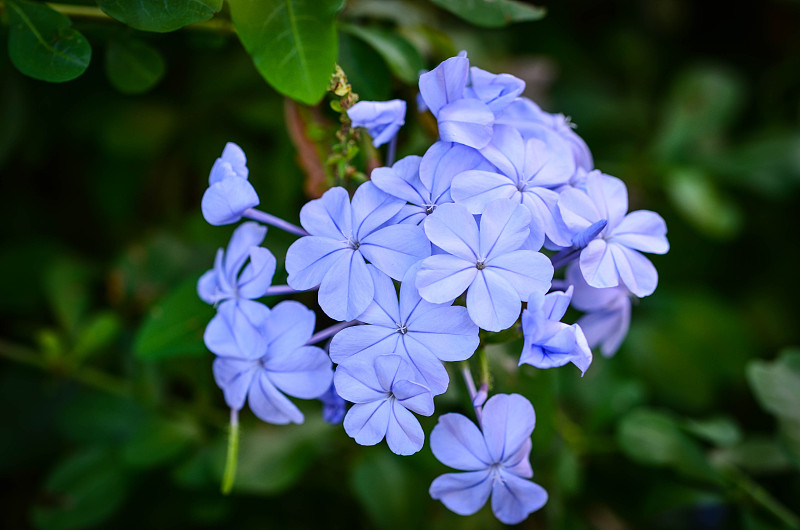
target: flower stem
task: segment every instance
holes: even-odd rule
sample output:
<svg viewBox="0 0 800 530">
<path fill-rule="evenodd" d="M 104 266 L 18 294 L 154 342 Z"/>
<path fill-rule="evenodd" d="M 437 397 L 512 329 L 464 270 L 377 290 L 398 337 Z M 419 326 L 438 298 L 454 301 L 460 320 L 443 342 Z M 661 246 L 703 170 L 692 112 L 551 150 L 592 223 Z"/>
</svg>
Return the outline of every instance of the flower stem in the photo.
<svg viewBox="0 0 800 530">
<path fill-rule="evenodd" d="M 276 286 L 271 286 L 266 290 L 265 296 L 276 296 L 283 295 L 294 294 L 302 292 L 312 291 L 318 289 L 318 287 L 310 289 L 306 291 L 298 290 L 294 289 L 288 285 L 274 285 Z"/>
<path fill-rule="evenodd" d="M 397 140 L 397 135 L 395 135 L 390 141 L 388 148 L 385 166 L 389 167 L 393 165 L 395 161 L 396 156 Z"/>
<path fill-rule="evenodd" d="M 348 327 L 359 324 L 360 323 L 356 320 L 345 322 L 341 322 L 323 330 L 322 330 L 315 334 L 307 341 L 306 345 L 311 345 L 322 341 L 334 335 L 340 331 Z"/>
<path fill-rule="evenodd" d="M 230 416 L 230 426 L 225 467 L 221 485 L 221 491 L 224 495 L 228 495 L 231 491 L 235 481 L 238 457 L 239 435 L 238 410 L 232 408 Z"/>
<path fill-rule="evenodd" d="M 573 247 L 567 249 L 561 250 L 551 257 L 551 260 L 554 270 L 556 270 L 569 263 L 578 257 L 580 252 L 580 249 Z"/>
<path fill-rule="evenodd" d="M 482 420 L 482 402 L 477 398 L 479 397 L 468 361 L 463 361 L 461 366 L 462 370 L 462 374 L 469 394 L 470 400 L 473 406 L 478 424 L 480 427 Z"/>
<path fill-rule="evenodd" d="M 300 236 L 308 236 L 309 234 L 304 229 L 277 217 L 267 213 L 251 208 L 244 211 L 243 215 L 248 218 L 268 225 L 274 226 L 287 232 Z"/>
</svg>

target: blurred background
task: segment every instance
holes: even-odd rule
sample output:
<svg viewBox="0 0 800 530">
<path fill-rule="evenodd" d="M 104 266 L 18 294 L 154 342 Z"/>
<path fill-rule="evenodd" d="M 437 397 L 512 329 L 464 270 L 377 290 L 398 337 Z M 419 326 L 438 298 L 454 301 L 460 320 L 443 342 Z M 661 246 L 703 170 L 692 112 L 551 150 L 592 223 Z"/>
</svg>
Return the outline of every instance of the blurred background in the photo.
<svg viewBox="0 0 800 530">
<path fill-rule="evenodd" d="M 123 31 L 111 21 L 72 17 L 95 48 L 87 73 L 70 83 L 51 84 L 24 77 L 10 63 L 4 37 L 0 39 L 0 205 L 5 221 L 0 249 L 0 468 L 0 527 L 13 529 L 228 527 L 233 528 L 500 528 L 488 507 L 469 519 L 452 514 L 426 493 L 431 481 L 446 470 L 426 448 L 414 457 L 397 458 L 382 445 L 366 449 L 321 420 L 318 401 L 301 403 L 308 421 L 302 426 L 272 427 L 243 411 L 239 474 L 232 496 L 219 493 L 226 441 L 227 409 L 211 374 L 212 355 L 203 347 L 202 330 L 214 311 L 196 298 L 195 283 L 233 228 L 207 226 L 199 211 L 210 167 L 228 140 L 243 146 L 262 208 L 296 223 L 309 177 L 297 157 L 332 138 L 336 114 L 290 105 L 262 79 L 231 32 L 189 27 L 167 35 L 127 30 L 162 54 L 165 70 L 153 89 L 136 95 L 108 70 L 114 41 Z M 614 358 L 597 357 L 584 378 L 574 369 L 515 369 L 520 343 L 489 349 L 496 392 L 520 392 L 530 398 L 538 414 L 532 456 L 535 480 L 549 491 L 551 501 L 521 527 L 572 529 L 775 529 L 800 527 L 800 337 L 797 270 L 800 259 L 800 1 L 766 0 L 723 5 L 686 0 L 625 0 L 545 2 L 547 17 L 498 29 L 480 29 L 423 0 L 350 0 L 341 15 L 339 61 L 362 99 L 403 98 L 413 103 L 417 89 L 378 53 L 363 28 L 393 39 L 412 75 L 464 49 L 476 67 L 517 75 L 527 82 L 526 94 L 548 111 L 569 114 L 593 152 L 597 167 L 627 182 L 632 209 L 654 209 L 667 220 L 670 253 L 652 258 L 660 274 L 659 288 L 635 307 L 629 336 Z M 399 154 L 421 154 L 432 140 L 410 105 Z M 449 393 L 437 399 L 437 413 L 463 409 L 464 389 L 455 378 Z M 286 279 L 280 264 L 292 238 L 273 229 L 266 242 L 280 263 L 275 284 Z M 428 434 L 435 418 L 422 422 Z"/>
</svg>

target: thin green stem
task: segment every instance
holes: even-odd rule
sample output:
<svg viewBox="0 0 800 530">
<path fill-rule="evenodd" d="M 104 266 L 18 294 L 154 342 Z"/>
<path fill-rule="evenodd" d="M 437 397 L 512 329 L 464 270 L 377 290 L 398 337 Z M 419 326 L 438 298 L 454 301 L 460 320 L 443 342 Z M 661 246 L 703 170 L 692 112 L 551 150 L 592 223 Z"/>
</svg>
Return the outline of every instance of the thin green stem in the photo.
<svg viewBox="0 0 800 530">
<path fill-rule="evenodd" d="M 46 5 L 52 9 L 66 15 L 71 18 L 83 19 L 106 22 L 118 22 L 113 18 L 102 11 L 99 7 L 56 3 L 47 3 Z M 221 18 L 214 18 L 209 20 L 195 23 L 184 27 L 187 29 L 230 34 L 235 33 L 235 29 L 231 21 Z"/>
<path fill-rule="evenodd" d="M 231 408 L 231 416 L 225 467 L 221 485 L 221 491 L 224 495 L 228 495 L 231 491 L 235 482 L 238 459 L 239 435 L 238 410 Z"/>
<path fill-rule="evenodd" d="M 740 470 L 732 466 L 726 466 L 726 470 L 732 483 L 737 487 L 754 501 L 765 509 L 782 522 L 789 528 L 796 529 L 800 529 L 800 518 L 775 498 L 765 489 Z"/>
</svg>

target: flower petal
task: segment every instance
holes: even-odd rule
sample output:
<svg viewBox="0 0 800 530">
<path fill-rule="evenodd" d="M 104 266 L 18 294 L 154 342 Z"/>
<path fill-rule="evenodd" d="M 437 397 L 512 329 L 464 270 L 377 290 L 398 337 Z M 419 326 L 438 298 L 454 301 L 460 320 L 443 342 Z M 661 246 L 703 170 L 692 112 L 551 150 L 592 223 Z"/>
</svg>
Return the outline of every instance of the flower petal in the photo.
<svg viewBox="0 0 800 530">
<path fill-rule="evenodd" d="M 520 298 L 514 287 L 499 274 L 488 267 L 476 275 L 467 292 L 467 299 L 466 304 L 470 317 L 479 327 L 488 331 L 500 331 L 511 327 L 519 316 L 521 307 Z"/>
<path fill-rule="evenodd" d="M 494 115 L 486 104 L 476 99 L 460 99 L 441 108 L 438 114 L 439 134 L 442 141 L 453 142 L 477 149 L 485 147 L 492 139 Z"/>
<path fill-rule="evenodd" d="M 478 272 L 474 262 L 466 261 L 458 257 L 446 254 L 432 256 L 423 260 L 417 275 L 415 284 L 424 300 L 434 303 L 444 303 L 451 302 L 465 291 L 474 280 Z"/>
<path fill-rule="evenodd" d="M 665 254 L 669 249 L 669 244 L 666 238 L 667 227 L 662 217 L 655 212 L 644 210 L 639 210 L 627 214 L 611 234 L 611 241 L 638 251 L 659 254 Z"/>
<path fill-rule="evenodd" d="M 300 223 L 306 231 L 315 236 L 321 236 L 338 240 L 345 240 L 351 237 L 353 233 L 351 218 L 350 196 L 343 187 L 334 187 L 325 192 L 320 198 L 307 202 L 302 208 L 300 214 Z"/>
<path fill-rule="evenodd" d="M 383 192 L 371 180 L 361 184 L 354 194 L 352 201 L 352 215 L 353 237 L 361 243 L 371 233 L 399 212 L 406 201 Z"/>
<path fill-rule="evenodd" d="M 202 214 L 208 223 L 217 226 L 234 223 L 240 220 L 245 210 L 259 205 L 259 198 L 252 185 L 247 180 L 236 177 L 231 177 L 219 181 L 213 184 L 205 191 L 201 203 Z"/>
<path fill-rule="evenodd" d="M 506 524 L 517 524 L 523 521 L 533 512 L 538 510 L 546 504 L 548 497 L 546 490 L 537 484 L 508 472 L 500 471 L 500 479 L 494 480 L 492 488 L 492 509 L 497 519 Z"/>
<path fill-rule="evenodd" d="M 312 346 L 305 346 L 295 350 L 289 355 L 285 355 L 276 359 L 268 359 L 264 364 L 265 369 L 270 372 L 270 377 L 274 385 L 283 392 L 291 396 L 306 399 L 316 398 L 324 394 L 330 387 L 333 376 L 332 364 L 329 358 L 322 349 Z"/>
<path fill-rule="evenodd" d="M 349 255 L 352 251 L 345 242 L 325 237 L 315 236 L 307 236 L 297 239 L 289 248 L 286 255 L 285 267 L 288 273 L 287 283 L 293 288 L 299 290 L 305 290 L 313 288 L 321 284 L 325 276 L 334 266 L 339 261 L 349 261 Z"/>
<path fill-rule="evenodd" d="M 392 392 L 396 398 L 398 403 L 417 414 L 425 416 L 431 416 L 434 411 L 434 405 L 432 393 L 427 387 L 415 382 L 407 380 L 397 380 L 392 386 Z"/>
<path fill-rule="evenodd" d="M 361 240 L 360 252 L 379 270 L 397 280 L 401 280 L 410 267 L 431 254 L 431 246 L 421 226 L 408 224 L 401 224 L 385 227 L 373 232 Z"/>
<path fill-rule="evenodd" d="M 269 345 L 268 357 L 272 359 L 293 354 L 296 349 L 305 345 L 313 333 L 316 317 L 314 312 L 299 302 L 287 300 L 281 302 L 272 308 L 264 328 L 264 333 Z"/>
<path fill-rule="evenodd" d="M 433 429 L 430 436 L 430 447 L 435 457 L 445 465 L 455 469 L 467 471 L 474 471 L 487 469 L 494 462 L 487 449 L 483 435 L 476 425 L 462 414 L 450 413 L 440 416 L 439 421 Z"/>
<path fill-rule="evenodd" d="M 204 335 L 204 340 L 207 347 L 214 353 L 221 356 L 252 360 L 262 357 L 267 352 L 267 341 L 262 331 L 269 312 L 268 308 L 262 304 L 247 300 L 228 300 L 220 305 L 217 313 L 207 325 Z"/>
<path fill-rule="evenodd" d="M 499 199 L 488 204 L 481 217 L 480 230 L 479 256 L 487 260 L 518 249 L 528 237 L 530 232 L 529 226 L 531 221 L 531 215 L 527 208 L 511 200 Z"/>
<path fill-rule="evenodd" d="M 354 403 L 369 403 L 387 398 L 388 389 L 381 388 L 374 366 L 374 357 L 361 357 L 352 357 L 338 366 L 334 374 L 333 379 L 337 393 L 343 398 Z"/>
<path fill-rule="evenodd" d="M 497 199 L 512 199 L 518 197 L 519 193 L 514 181 L 504 175 L 489 171 L 469 170 L 456 175 L 453 180 L 451 188 L 451 196 L 455 202 L 464 206 L 473 214 L 481 214 L 489 203 Z"/>
<path fill-rule="evenodd" d="M 368 403 L 359 403 L 352 406 L 345 417 L 343 424 L 346 433 L 360 445 L 368 446 L 377 444 L 385 437 L 388 427 L 391 411 L 391 406 L 386 398 Z"/>
<path fill-rule="evenodd" d="M 462 97 L 469 73 L 469 61 L 466 56 L 456 56 L 444 61 L 433 70 L 422 74 L 419 79 L 420 94 L 426 106 L 436 116 L 442 107 Z"/>
<path fill-rule="evenodd" d="M 348 358 L 361 354 L 365 355 L 372 354 L 387 354 L 395 351 L 401 335 L 393 329 L 377 325 L 351 326 L 339 332 L 333 338 L 329 347 L 331 359 L 337 364 L 345 362 Z"/>
<path fill-rule="evenodd" d="M 619 274 L 616 263 L 611 251 L 612 245 L 608 245 L 605 240 L 599 239 L 595 239 L 588 244 L 581 252 L 580 257 L 580 269 L 588 285 L 598 288 L 604 288 L 619 286 Z"/>
<path fill-rule="evenodd" d="M 426 152 L 420 164 L 420 179 L 427 189 L 431 191 L 431 196 L 438 205 L 448 201 L 442 200 L 449 192 L 453 178 L 458 174 L 468 170 L 493 170 L 491 164 L 475 149 L 456 143 L 437 141 Z"/>
<path fill-rule="evenodd" d="M 391 406 L 392 413 L 389 420 L 386 433 L 386 440 L 389 447 L 392 452 L 398 455 L 405 456 L 417 453 L 423 447 L 424 441 L 424 432 L 417 418 L 399 402 L 395 401 Z"/>
<path fill-rule="evenodd" d="M 259 362 L 255 360 L 244 360 L 222 357 L 217 357 L 212 365 L 213 373 L 216 383 L 223 391 L 227 405 L 234 409 L 238 410 L 243 407 L 250 387 L 255 374 L 259 372 L 260 366 Z"/>
<path fill-rule="evenodd" d="M 407 363 L 413 370 L 415 375 L 413 379 L 417 382 L 429 388 L 433 395 L 439 395 L 445 392 L 449 384 L 449 377 L 446 369 L 435 353 L 424 344 L 408 334 L 401 337 L 396 353 L 402 356 Z"/>
<path fill-rule="evenodd" d="M 533 407 L 528 399 L 519 394 L 496 394 L 489 399 L 483 407 L 482 420 L 483 435 L 493 462 L 503 462 L 514 454 L 525 441 L 529 439 L 535 426 L 535 415 Z"/>
<path fill-rule="evenodd" d="M 242 272 L 239 278 L 238 285 L 239 295 L 244 298 L 253 299 L 263 297 L 272 282 L 276 266 L 276 259 L 272 253 L 267 249 L 262 247 L 251 247 L 250 252 L 250 262 Z"/>
<path fill-rule="evenodd" d="M 358 318 L 359 321 L 388 328 L 396 328 L 401 318 L 399 312 L 398 298 L 394 283 L 390 277 L 380 271 L 375 266 L 367 265 L 371 274 L 374 286 L 374 295 L 372 303 L 366 309 Z"/>
<path fill-rule="evenodd" d="M 641 298 L 649 295 L 653 293 L 658 283 L 658 275 L 656 270 L 651 261 L 646 257 L 637 251 L 616 243 L 612 243 L 608 245 L 610 249 L 620 277 L 625 286 L 635 295 Z"/>
<path fill-rule="evenodd" d="M 372 300 L 374 295 L 374 287 L 371 275 L 363 258 L 359 251 L 350 251 L 348 258 L 335 261 L 321 283 L 318 296 L 319 305 L 330 318 L 340 321 L 347 321 L 355 319 L 365 310 Z"/>
<path fill-rule="evenodd" d="M 254 380 L 248 395 L 248 400 L 250 408 L 257 417 L 266 422 L 274 424 L 303 423 L 304 417 L 301 411 L 273 385 L 266 371 L 261 370 Z"/>
<path fill-rule="evenodd" d="M 479 245 L 479 235 L 478 226 L 473 216 L 464 206 L 453 204 L 442 204 L 429 217 L 424 226 L 425 233 L 431 242 L 449 253 L 466 260 L 475 262 Z"/>
<path fill-rule="evenodd" d="M 466 360 L 472 355 L 479 345 L 479 329 L 470 318 L 466 308 L 460 306 L 440 307 L 433 308 L 420 316 L 408 321 L 408 331 L 406 336 L 423 344 L 441 360 L 450 362 Z"/>
<path fill-rule="evenodd" d="M 490 270 L 499 275 L 514 287 L 521 301 L 528 301 L 530 297 L 537 293 L 544 295 L 550 287 L 554 272 L 551 261 L 543 254 L 529 250 L 518 250 L 501 255 L 486 262 L 486 271 Z"/>
<path fill-rule="evenodd" d="M 431 200 L 430 193 L 421 182 L 419 175 L 421 157 L 411 155 L 398 160 L 391 168 L 381 167 L 374 169 L 371 174 L 370 179 L 379 189 L 388 194 L 416 205 L 424 205 Z"/>
</svg>

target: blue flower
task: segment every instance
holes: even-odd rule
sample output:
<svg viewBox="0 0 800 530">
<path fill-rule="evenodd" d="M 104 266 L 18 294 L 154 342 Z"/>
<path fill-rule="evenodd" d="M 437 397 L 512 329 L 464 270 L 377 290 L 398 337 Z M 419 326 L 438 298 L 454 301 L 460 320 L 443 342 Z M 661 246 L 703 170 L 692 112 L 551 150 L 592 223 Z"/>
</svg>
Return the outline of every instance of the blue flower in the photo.
<svg viewBox="0 0 800 530">
<path fill-rule="evenodd" d="M 544 111 L 535 103 L 527 98 L 517 98 L 497 116 L 496 123 L 510 125 L 517 129 L 526 139 L 532 137 L 543 139 L 548 136 L 554 136 L 561 140 L 560 145 L 551 140 L 547 142 L 551 148 L 565 149 L 570 153 L 575 167 L 587 172 L 595 168 L 592 155 L 584 140 L 574 131 L 574 124 L 562 114 L 551 114 Z"/>
<path fill-rule="evenodd" d="M 396 162 L 391 168 L 386 167 L 376 168 L 371 175 L 371 181 L 384 192 L 407 202 L 392 221 L 398 223 L 422 224 L 438 205 L 453 202 L 450 195 L 450 186 L 454 176 L 468 169 L 488 169 L 492 167 L 478 151 L 460 144 L 439 141 L 435 143 L 422 158 L 415 156 L 409 156 Z"/>
<path fill-rule="evenodd" d="M 471 67 L 468 84 L 465 90 L 466 95 L 486 103 L 493 113 L 498 114 L 511 104 L 525 90 L 525 82 L 509 74 L 494 74 L 476 67 Z"/>
<path fill-rule="evenodd" d="M 580 269 L 588 284 L 593 287 L 602 288 L 614 287 L 622 283 L 634 294 L 639 297 L 647 296 L 654 291 L 658 280 L 656 269 L 640 252 L 663 254 L 669 250 L 669 244 L 666 237 L 666 225 L 662 217 L 655 212 L 643 210 L 627 213 L 628 205 L 627 189 L 621 180 L 595 171 L 586 176 L 585 190 L 570 188 L 563 191 L 559 198 L 559 209 L 566 227 L 574 234 L 579 234 L 598 221 L 607 220 L 606 227 L 580 252 Z"/>
<path fill-rule="evenodd" d="M 216 256 L 214 268 L 208 271 L 199 279 L 197 287 L 199 297 L 209 304 L 219 304 L 217 313 L 206 328 L 204 337 L 207 347 L 216 354 L 255 358 L 266 344 L 260 329 L 269 312 L 269 308 L 253 300 L 264 296 L 271 283 L 276 266 L 276 259 L 267 249 L 259 247 L 268 229 L 256 223 L 244 223 L 235 230 L 226 251 L 219 249 Z"/>
<path fill-rule="evenodd" d="M 375 445 L 385 438 L 391 451 L 399 455 L 409 455 L 418 452 L 424 444 L 424 431 L 412 412 L 429 417 L 434 411 L 433 398 L 428 388 L 415 382 L 413 369 L 398 355 L 383 355 L 375 357 L 353 357 L 336 369 L 334 381 L 338 394 L 354 404 L 347 413 L 344 420 L 345 431 L 361 445 Z"/>
<path fill-rule="evenodd" d="M 445 60 L 433 70 L 422 74 L 419 79 L 420 94 L 426 106 L 438 120 L 440 138 L 444 141 L 460 143 L 474 148 L 484 147 L 491 140 L 493 124 L 495 117 L 488 105 L 479 99 L 464 98 L 469 74 L 469 61 L 463 51 L 459 56 Z"/>
<path fill-rule="evenodd" d="M 428 387 L 434 395 L 442 394 L 448 388 L 449 378 L 441 361 L 459 361 L 468 359 L 479 345 L 478 327 L 470 320 L 465 307 L 431 303 L 422 299 L 413 283 L 418 267 L 410 268 L 401 284 L 399 300 L 392 280 L 379 273 L 374 275 L 375 299 L 358 319 L 368 324 L 346 328 L 335 335 L 330 346 L 331 359 L 336 363 L 343 363 L 354 357 L 372 357 L 384 353 L 394 353 L 402 357 L 413 370 L 414 380 Z"/>
<path fill-rule="evenodd" d="M 360 101 L 347 110 L 347 115 L 351 119 L 353 127 L 363 127 L 367 129 L 369 134 L 373 139 L 373 144 L 376 148 L 386 143 L 395 137 L 400 128 L 404 123 L 406 111 L 406 102 L 398 99 L 384 102 Z"/>
<path fill-rule="evenodd" d="M 538 368 L 548 368 L 562 366 L 571 362 L 580 369 L 583 374 L 592 362 L 592 353 L 582 330 L 578 324 L 568 325 L 561 322 L 572 298 L 572 286 L 565 292 L 558 291 L 547 294 L 543 299 L 538 299 L 536 304 L 529 300 L 527 309 L 522 312 L 522 325 L 525 341 L 519 364 L 529 364 Z"/>
<path fill-rule="evenodd" d="M 530 437 L 535 425 L 535 413 L 529 401 L 519 394 L 498 394 L 489 399 L 483 407 L 482 418 L 482 431 L 464 415 L 452 413 L 441 416 L 430 437 L 430 443 L 434 456 L 445 465 L 466 472 L 444 474 L 434 480 L 429 491 L 432 498 L 442 501 L 447 508 L 460 515 L 471 515 L 480 510 L 491 495 L 491 506 L 496 517 L 505 524 L 518 524 L 547 502 L 547 493 L 541 486 L 528 480 L 533 474 L 529 460 L 531 445 Z"/>
<path fill-rule="evenodd" d="M 525 206 L 531 212 L 530 237 L 526 247 L 537 251 L 543 246 L 545 235 L 557 245 L 568 246 L 569 239 L 557 208 L 559 193 L 555 190 L 567 183 L 573 171 L 571 160 L 565 161 L 549 150 L 544 142 L 534 137 L 525 141 L 515 128 L 497 124 L 491 144 L 480 152 L 498 169 L 489 171 L 481 170 L 469 170 L 458 175 L 453 179 L 451 195 L 455 202 L 464 205 L 474 214 L 480 214 L 489 202 L 498 198 L 511 199 Z"/>
<path fill-rule="evenodd" d="M 245 154 L 239 146 L 229 142 L 224 149 L 222 156 L 215 161 L 209 176 L 209 187 L 204 193 L 201 204 L 203 215 L 207 222 L 213 225 L 223 225 L 238 222 L 246 210 L 259 205 L 259 199 L 254 189 L 247 179 L 248 175 Z"/>
<path fill-rule="evenodd" d="M 528 238 L 531 215 L 525 207 L 509 199 L 498 199 L 488 204 L 480 218 L 480 229 L 471 213 L 462 205 L 448 204 L 440 205 L 425 223 L 425 231 L 431 242 L 441 248 L 446 254 L 434 255 L 424 260 L 417 275 L 416 284 L 422 298 L 433 303 L 449 303 L 467 290 L 466 306 L 471 319 L 480 327 L 489 331 L 499 331 L 509 327 L 518 319 L 522 303 L 538 292 L 542 296 L 549 288 L 553 273 L 551 262 L 544 255 L 534 251 L 519 249 Z"/>
<path fill-rule="evenodd" d="M 227 404 L 234 409 L 242 409 L 246 398 L 254 414 L 265 422 L 277 424 L 301 423 L 305 420 L 302 412 L 283 394 L 304 399 L 312 399 L 322 396 L 330 387 L 333 374 L 331 361 L 321 348 L 305 345 L 313 332 L 315 317 L 313 312 L 298 302 L 284 301 L 275 306 L 264 320 L 261 330 L 264 337 L 264 348 L 256 354 L 245 357 L 234 355 L 219 355 L 213 365 L 214 377 L 219 387 L 223 390 Z"/>
<path fill-rule="evenodd" d="M 403 201 L 382 192 L 370 181 L 359 186 L 351 202 L 345 189 L 340 187 L 330 189 L 320 199 L 309 201 L 300 212 L 301 225 L 312 235 L 298 239 L 289 249 L 286 258 L 289 285 L 296 290 L 307 290 L 319 285 L 319 305 L 328 316 L 339 321 L 355 319 L 373 300 L 374 285 L 365 260 L 369 260 L 377 269 L 395 279 L 401 279 L 411 265 L 430 254 L 430 244 L 421 228 L 407 224 L 384 225 L 403 208 Z"/>
<path fill-rule="evenodd" d="M 631 315 L 631 293 L 623 286 L 598 289 L 588 285 L 583 277 L 578 264 L 573 264 L 567 268 L 566 281 L 574 287 L 574 294 L 572 298 L 572 305 L 577 309 L 586 313 L 576 321 L 584 332 L 588 344 L 591 348 L 600 347 L 600 351 L 604 356 L 609 357 L 614 355 L 624 340 L 629 328 Z"/>
</svg>

